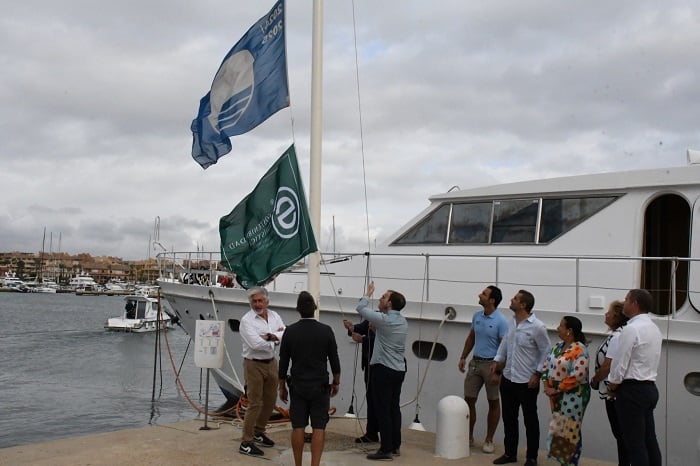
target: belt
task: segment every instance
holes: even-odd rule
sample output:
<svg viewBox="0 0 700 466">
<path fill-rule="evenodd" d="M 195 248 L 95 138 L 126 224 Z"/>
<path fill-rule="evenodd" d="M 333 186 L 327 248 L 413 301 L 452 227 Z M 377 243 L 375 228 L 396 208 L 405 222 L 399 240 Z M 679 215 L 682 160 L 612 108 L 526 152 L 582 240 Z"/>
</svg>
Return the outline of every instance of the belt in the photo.
<svg viewBox="0 0 700 466">
<path fill-rule="evenodd" d="M 622 384 L 629 385 L 650 384 L 654 385 L 656 381 L 646 380 L 624 379 L 621 383 Z"/>
<path fill-rule="evenodd" d="M 486 358 L 475 356 L 472 358 L 477 361 L 492 361 L 494 360 L 493 356 L 492 358 Z"/>
<path fill-rule="evenodd" d="M 275 359 L 274 358 L 264 359 L 259 359 L 243 358 L 249 361 L 252 361 L 266 364 L 271 362 Z"/>
</svg>

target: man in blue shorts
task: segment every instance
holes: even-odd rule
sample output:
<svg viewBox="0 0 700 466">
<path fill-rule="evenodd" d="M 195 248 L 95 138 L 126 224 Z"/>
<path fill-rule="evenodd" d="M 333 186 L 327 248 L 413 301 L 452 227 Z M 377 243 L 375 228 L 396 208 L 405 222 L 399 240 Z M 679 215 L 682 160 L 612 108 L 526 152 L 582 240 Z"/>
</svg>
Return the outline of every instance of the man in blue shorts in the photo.
<svg viewBox="0 0 700 466">
<path fill-rule="evenodd" d="M 495 449 L 493 439 L 500 418 L 499 379 L 490 372 L 490 366 L 496 354 L 501 341 L 508 331 L 508 323 L 505 317 L 497 308 L 502 299 L 502 291 L 497 287 L 492 285 L 485 288 L 479 295 L 479 304 L 484 308 L 473 315 L 471 329 L 465 342 L 458 365 L 460 372 L 465 373 L 466 357 L 474 350 L 474 354 L 468 366 L 468 371 L 464 383 L 464 397 L 470 409 L 470 434 L 470 446 L 474 445 L 474 429 L 476 421 L 476 401 L 482 386 L 486 386 L 486 394 L 488 402 L 487 431 L 485 440 L 482 446 L 482 451 L 486 453 L 493 453 Z"/>
<path fill-rule="evenodd" d="M 331 327 L 314 320 L 314 313 L 316 306 L 313 296 L 304 290 L 298 297 L 297 308 L 302 319 L 287 327 L 282 338 L 280 349 L 279 374 L 279 397 L 284 403 L 290 402 L 290 417 L 293 428 L 291 438 L 295 466 L 301 466 L 304 443 L 304 430 L 310 418 L 312 427 L 311 450 L 311 466 L 319 466 L 325 440 L 325 428 L 329 419 L 330 398 L 338 393 L 340 377 L 340 364 L 335 337 Z M 327 363 L 330 363 L 333 376 L 332 383 L 328 383 Z M 288 372 L 290 360 L 292 364 L 289 377 Z"/>
</svg>

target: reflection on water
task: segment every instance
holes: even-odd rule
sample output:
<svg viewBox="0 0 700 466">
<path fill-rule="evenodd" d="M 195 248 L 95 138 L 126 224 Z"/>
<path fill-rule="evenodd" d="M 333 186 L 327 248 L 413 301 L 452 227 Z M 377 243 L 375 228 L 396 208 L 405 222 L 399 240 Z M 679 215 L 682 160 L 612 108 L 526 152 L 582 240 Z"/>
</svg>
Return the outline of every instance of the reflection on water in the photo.
<svg viewBox="0 0 700 466">
<path fill-rule="evenodd" d="M 123 309 L 122 297 L 5 293 L 0 293 L 0 345 L 3 354 L 0 360 L 0 396 L 3 408 L 0 412 L 0 448 L 61 438 L 147 425 L 151 423 L 167 423 L 194 418 L 198 415 L 178 389 L 165 342 L 161 343 L 162 351 L 156 355 L 155 334 L 129 334 L 107 332 L 102 328 L 106 319 L 120 314 Z M 204 393 L 200 386 L 200 371 L 194 364 L 191 348 L 182 365 L 182 378 L 190 397 L 203 405 Z M 176 367 L 180 367 L 189 339 L 180 329 L 174 329 L 168 335 Z M 210 396 L 210 407 L 218 407 L 225 400 L 214 384 Z M 155 402 L 151 402 L 154 391 L 154 364 L 155 368 Z"/>
</svg>

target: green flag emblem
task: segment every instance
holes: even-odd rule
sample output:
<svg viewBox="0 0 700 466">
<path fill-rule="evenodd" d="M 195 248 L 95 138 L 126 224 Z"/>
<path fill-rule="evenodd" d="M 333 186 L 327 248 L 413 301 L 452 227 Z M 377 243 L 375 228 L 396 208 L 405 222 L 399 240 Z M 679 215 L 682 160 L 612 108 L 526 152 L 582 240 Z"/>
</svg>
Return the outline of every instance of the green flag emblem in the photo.
<svg viewBox="0 0 700 466">
<path fill-rule="evenodd" d="M 297 262 L 308 254 L 318 250 L 308 214 L 308 209 L 293 144 L 276 162 L 262 178 L 251 193 L 247 196 L 227 215 L 221 218 L 219 224 L 222 264 L 236 274 L 236 279 L 241 286 L 245 288 L 264 284 L 273 276 Z"/>
</svg>

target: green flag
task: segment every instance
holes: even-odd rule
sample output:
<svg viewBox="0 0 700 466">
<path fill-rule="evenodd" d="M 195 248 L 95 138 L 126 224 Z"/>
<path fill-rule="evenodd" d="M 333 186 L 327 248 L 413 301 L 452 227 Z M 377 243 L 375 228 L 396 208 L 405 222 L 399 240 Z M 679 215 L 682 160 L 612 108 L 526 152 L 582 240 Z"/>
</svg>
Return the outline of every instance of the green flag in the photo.
<svg viewBox="0 0 700 466">
<path fill-rule="evenodd" d="M 264 284 L 274 275 L 289 267 L 307 255 L 318 250 L 308 214 L 308 209 L 293 144 L 277 161 L 258 183 L 254 190 L 247 196 L 227 215 L 221 218 L 219 224 L 222 264 L 236 274 L 236 279 L 241 286 L 247 289 L 253 286 Z"/>
</svg>

